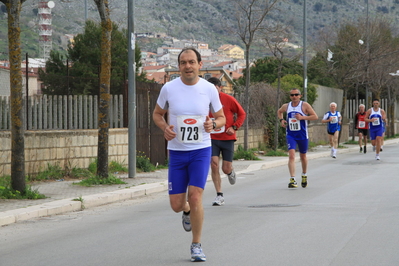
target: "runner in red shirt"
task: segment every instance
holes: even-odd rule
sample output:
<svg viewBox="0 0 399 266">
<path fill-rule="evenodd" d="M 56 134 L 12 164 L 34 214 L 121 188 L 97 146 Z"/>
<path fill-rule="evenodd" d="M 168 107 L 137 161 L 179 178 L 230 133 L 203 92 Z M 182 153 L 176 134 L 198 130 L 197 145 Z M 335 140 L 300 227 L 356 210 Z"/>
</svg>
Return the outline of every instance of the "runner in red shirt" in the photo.
<svg viewBox="0 0 399 266">
<path fill-rule="evenodd" d="M 214 206 L 219 206 L 224 205 L 224 199 L 221 187 L 221 179 L 219 169 L 219 162 L 220 154 L 222 154 L 223 163 L 222 164 L 222 171 L 226 174 L 231 185 L 235 184 L 236 180 L 236 175 L 233 168 L 232 163 L 234 155 L 234 143 L 236 140 L 236 132 L 242 125 L 246 117 L 245 111 L 234 97 L 222 92 L 222 87 L 221 82 L 217 77 L 208 78 L 208 82 L 213 83 L 219 92 L 220 100 L 223 106 L 223 110 L 226 118 L 226 122 L 225 126 L 215 131 L 211 132 L 212 150 L 211 168 L 212 178 L 217 194 L 215 199 L 212 204 Z"/>
<path fill-rule="evenodd" d="M 361 104 L 359 106 L 359 112 L 355 115 L 354 122 L 355 129 L 358 129 L 359 144 L 360 148 L 360 153 L 364 152 L 365 154 L 367 151 L 366 147 L 367 145 L 368 128 L 369 128 L 368 122 L 365 121 L 366 116 L 365 105 Z M 364 139 L 364 146 L 362 149 L 362 142 Z"/>
</svg>

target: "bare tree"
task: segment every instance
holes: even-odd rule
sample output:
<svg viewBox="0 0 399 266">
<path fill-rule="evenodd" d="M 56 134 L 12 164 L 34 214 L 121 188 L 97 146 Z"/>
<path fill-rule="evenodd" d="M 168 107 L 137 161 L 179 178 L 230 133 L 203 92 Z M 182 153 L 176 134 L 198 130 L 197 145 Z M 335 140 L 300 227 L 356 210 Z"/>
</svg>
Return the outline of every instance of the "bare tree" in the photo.
<svg viewBox="0 0 399 266">
<path fill-rule="evenodd" d="M 325 55 L 326 71 L 332 77 L 339 88 L 343 90 L 343 96 L 341 109 L 341 113 L 344 119 L 348 90 L 352 89 L 357 79 L 365 74 L 364 69 L 364 58 L 362 55 L 362 48 L 358 41 L 361 40 L 362 35 L 359 31 L 359 28 L 352 24 L 348 23 L 343 25 L 338 28 L 334 25 L 324 30 L 319 33 L 319 44 L 317 49 L 319 53 Z M 340 131 L 339 140 L 341 136 L 341 132 Z"/>
<path fill-rule="evenodd" d="M 238 36 L 245 46 L 246 69 L 245 92 L 245 101 L 244 108 L 248 115 L 249 109 L 249 90 L 250 76 L 249 72 L 250 60 L 249 55 L 251 46 L 256 36 L 255 36 L 258 31 L 265 32 L 269 30 L 273 32 L 273 28 L 272 24 L 266 25 L 266 17 L 274 10 L 276 10 L 275 6 L 280 0 L 233 0 L 235 11 L 234 15 L 236 22 L 236 26 L 231 31 Z M 248 150 L 248 120 L 246 118 L 244 128 L 244 149 Z"/>
<path fill-rule="evenodd" d="M 321 42 L 324 46 L 319 46 L 319 53 L 323 53 L 327 55 L 327 51 L 331 51 L 332 56 L 326 56 L 325 60 L 328 73 L 331 74 L 339 88 L 344 90 L 343 102 L 341 111 L 344 116 L 348 90 L 361 86 L 366 87 L 373 92 L 375 98 L 379 98 L 382 93 L 386 90 L 390 83 L 388 75 L 390 69 L 394 72 L 398 61 L 398 45 L 396 40 L 392 35 L 390 23 L 379 17 L 368 23 L 365 19 L 352 22 L 347 22 L 335 29 L 330 27 L 328 32 L 319 35 Z M 390 61 L 393 57 L 395 61 Z M 392 65 L 392 68 L 387 67 Z"/>
<path fill-rule="evenodd" d="M 11 185 L 13 189 L 24 193 L 26 189 L 25 176 L 25 169 L 24 134 L 23 111 L 22 77 L 21 72 L 21 63 L 20 24 L 20 14 L 22 5 L 26 0 L 1 0 L 7 8 L 8 18 L 8 33 L 9 51 L 10 71 L 11 103 Z"/>
<path fill-rule="evenodd" d="M 274 33 L 269 36 L 265 36 L 265 41 L 267 46 L 275 58 L 278 62 L 277 77 L 277 93 L 275 107 L 276 109 L 274 113 L 281 107 L 280 100 L 281 78 L 282 75 L 283 65 L 285 60 L 289 61 L 291 60 L 295 60 L 301 55 L 297 55 L 290 59 L 286 59 L 284 51 L 288 40 L 288 34 L 287 27 L 283 26 L 277 26 Z M 273 149 L 276 151 L 278 147 L 278 134 L 280 125 L 276 120 L 274 131 L 274 140 Z"/>
<path fill-rule="evenodd" d="M 98 149 L 98 153 L 97 174 L 99 177 L 106 178 L 108 177 L 108 158 L 109 120 L 109 109 L 111 96 L 110 91 L 111 63 L 111 44 L 112 22 L 110 18 L 110 13 L 108 0 L 93 0 L 97 6 L 101 20 L 102 33 L 101 40 L 101 68 L 100 75 L 99 120 Z"/>
<path fill-rule="evenodd" d="M 387 113 L 388 124 L 386 130 L 387 137 L 388 136 L 393 136 L 395 132 L 395 105 L 397 101 L 399 94 L 399 75 L 394 72 L 390 74 L 389 79 L 390 81 L 387 85 L 387 89 L 388 107 L 386 111 Z"/>
</svg>

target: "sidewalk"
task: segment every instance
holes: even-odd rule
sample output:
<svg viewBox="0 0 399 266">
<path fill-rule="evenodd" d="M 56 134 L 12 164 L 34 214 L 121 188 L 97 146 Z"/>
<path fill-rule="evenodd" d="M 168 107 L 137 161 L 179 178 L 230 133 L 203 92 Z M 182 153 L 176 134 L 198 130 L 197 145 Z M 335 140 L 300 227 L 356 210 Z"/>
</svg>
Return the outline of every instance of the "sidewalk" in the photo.
<svg viewBox="0 0 399 266">
<path fill-rule="evenodd" d="M 128 184 L 118 185 L 104 185 L 89 187 L 82 187 L 78 185 L 73 185 L 74 181 L 59 181 L 43 182 L 32 186 L 33 189 L 38 189 L 39 192 L 47 197 L 46 199 L 32 200 L 4 200 L 0 199 L 0 226 L 9 224 L 34 218 L 82 210 L 82 208 L 88 208 L 125 200 L 132 199 L 150 194 L 167 190 L 167 168 L 149 173 L 138 173 L 135 178 L 128 178 L 127 174 L 118 176 Z M 261 160 L 255 161 L 235 160 L 233 164 L 237 175 L 243 174 L 261 169 L 266 169 L 288 164 L 288 157 L 272 157 L 260 156 Z M 328 146 L 319 146 L 309 151 L 307 156 L 309 160 L 317 158 L 330 156 L 330 150 Z M 354 151 L 358 152 L 358 145 L 344 145 L 349 148 L 339 149 L 339 153 L 344 153 Z M 399 143 L 399 139 L 385 140 L 385 145 Z M 297 153 L 296 160 L 299 161 L 299 154 Z M 211 182 L 210 174 L 207 180 Z M 224 174 L 221 178 L 225 178 Z"/>
</svg>

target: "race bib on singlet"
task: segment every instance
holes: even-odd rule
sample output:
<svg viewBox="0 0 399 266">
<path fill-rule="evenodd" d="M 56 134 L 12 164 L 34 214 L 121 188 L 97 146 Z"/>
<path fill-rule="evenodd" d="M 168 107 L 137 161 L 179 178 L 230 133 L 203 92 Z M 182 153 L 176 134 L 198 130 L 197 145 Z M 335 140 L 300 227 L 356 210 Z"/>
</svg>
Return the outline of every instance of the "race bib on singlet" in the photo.
<svg viewBox="0 0 399 266">
<path fill-rule="evenodd" d="M 221 127 L 223 128 L 219 128 L 211 131 L 210 133 L 213 134 L 218 134 L 226 132 L 225 131 L 225 126 Z"/>
<path fill-rule="evenodd" d="M 179 141 L 180 141 L 184 143 L 197 143 L 202 142 L 203 137 L 202 134 L 203 123 L 204 123 L 202 116 L 191 116 L 184 115 L 180 116 L 177 116 L 178 136 Z"/>
<path fill-rule="evenodd" d="M 372 126 L 379 126 L 380 124 L 380 119 L 376 119 L 378 120 L 373 120 L 372 124 L 374 125 Z"/>
<path fill-rule="evenodd" d="M 336 116 L 331 116 L 332 118 L 333 119 L 329 122 L 332 124 L 338 123 L 338 117 Z"/>
<path fill-rule="evenodd" d="M 358 128 L 365 128 L 366 124 L 366 122 L 364 121 L 358 121 Z"/>
<path fill-rule="evenodd" d="M 288 122 L 290 131 L 300 131 L 301 129 L 301 127 L 300 120 L 299 120 L 295 118 L 289 118 Z"/>
</svg>

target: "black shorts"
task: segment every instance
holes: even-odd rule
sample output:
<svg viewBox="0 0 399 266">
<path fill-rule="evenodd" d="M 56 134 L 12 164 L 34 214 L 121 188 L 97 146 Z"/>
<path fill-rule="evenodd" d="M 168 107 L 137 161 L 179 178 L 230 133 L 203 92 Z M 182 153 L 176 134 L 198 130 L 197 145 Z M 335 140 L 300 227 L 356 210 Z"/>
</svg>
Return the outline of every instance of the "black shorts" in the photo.
<svg viewBox="0 0 399 266">
<path fill-rule="evenodd" d="M 231 162 L 233 161 L 234 153 L 234 140 L 216 140 L 212 139 L 212 156 L 220 156 L 220 152 L 222 155 L 222 157 L 224 161 L 228 161 Z"/>
<path fill-rule="evenodd" d="M 364 135 L 362 136 L 368 136 L 368 129 L 358 129 L 358 134 L 361 133 Z"/>
<path fill-rule="evenodd" d="M 327 133 L 330 135 L 334 135 L 336 133 L 334 132 L 338 132 L 337 131 L 331 132 L 327 130 Z"/>
</svg>

